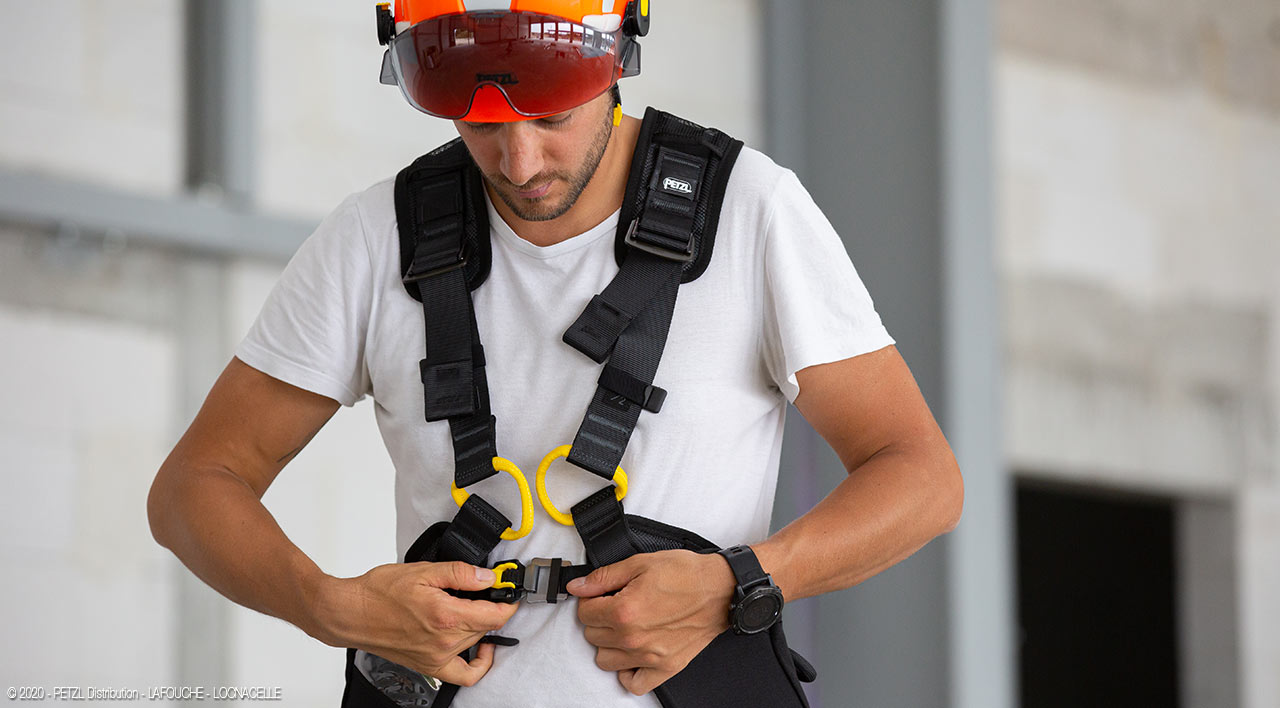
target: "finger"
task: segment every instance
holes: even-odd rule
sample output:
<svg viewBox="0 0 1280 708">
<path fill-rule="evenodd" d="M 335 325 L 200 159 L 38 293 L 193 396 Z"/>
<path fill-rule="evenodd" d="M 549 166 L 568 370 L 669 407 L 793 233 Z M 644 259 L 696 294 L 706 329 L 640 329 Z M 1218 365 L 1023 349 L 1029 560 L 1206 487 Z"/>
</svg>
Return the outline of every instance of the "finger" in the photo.
<svg viewBox="0 0 1280 708">
<path fill-rule="evenodd" d="M 597 627 L 588 626 L 584 628 L 584 636 L 588 643 L 600 649 L 610 649 L 625 650 L 628 648 L 619 633 L 611 628 Z"/>
<path fill-rule="evenodd" d="M 619 680 L 627 691 L 635 695 L 643 695 L 652 691 L 674 675 L 673 673 L 651 668 L 640 668 L 632 670 L 618 671 Z"/>
<path fill-rule="evenodd" d="M 615 597 L 581 598 L 578 603 L 577 615 L 580 621 L 587 627 L 609 628 L 615 626 L 614 607 L 618 601 Z"/>
<path fill-rule="evenodd" d="M 627 585 L 637 575 L 641 572 L 644 566 L 643 562 L 634 558 L 630 558 L 617 563 L 598 568 L 585 577 L 573 580 L 566 586 L 568 591 L 573 595 L 580 598 L 587 598 L 596 597 L 619 590 Z"/>
<path fill-rule="evenodd" d="M 601 670 L 618 672 L 626 670 L 633 671 L 637 668 L 637 660 L 626 652 L 615 649 L 599 649 L 596 654 L 596 664 Z"/>
<path fill-rule="evenodd" d="M 618 678 L 620 682 L 626 690 L 634 695 L 643 695 L 643 693 L 638 693 L 631 687 L 637 684 L 635 680 L 636 669 L 627 669 L 618 671 Z"/>
<path fill-rule="evenodd" d="M 463 562 L 439 562 L 435 563 L 421 563 L 423 580 L 430 586 L 444 589 L 448 588 L 473 591 L 482 590 L 493 585 L 496 579 L 495 573 L 491 569 L 474 566 Z"/>
<path fill-rule="evenodd" d="M 487 674 L 494 662 L 495 651 L 493 644 L 479 644 L 475 657 L 469 663 L 459 656 L 453 657 L 449 663 L 434 672 L 433 676 L 443 681 L 463 686 L 472 686 Z"/>
<path fill-rule="evenodd" d="M 458 631 L 474 633 L 482 633 L 502 628 L 519 608 L 519 603 L 498 603 L 481 600 L 465 600 L 441 593 L 437 610 L 439 618 L 448 618 L 449 627 Z"/>
</svg>

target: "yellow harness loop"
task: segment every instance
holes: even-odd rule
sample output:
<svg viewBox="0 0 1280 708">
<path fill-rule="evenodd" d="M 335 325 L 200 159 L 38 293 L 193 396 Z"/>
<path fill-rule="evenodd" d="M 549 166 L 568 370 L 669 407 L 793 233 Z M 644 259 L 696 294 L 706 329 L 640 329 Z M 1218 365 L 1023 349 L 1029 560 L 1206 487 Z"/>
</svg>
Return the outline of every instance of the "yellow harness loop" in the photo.
<svg viewBox="0 0 1280 708">
<path fill-rule="evenodd" d="M 491 587 L 495 589 L 506 588 L 515 589 L 514 583 L 509 581 L 503 581 L 502 577 L 505 571 L 510 570 L 515 570 L 519 567 L 513 562 L 507 562 L 499 565 L 492 569 L 495 574 L 495 580 Z"/>
<path fill-rule="evenodd" d="M 517 529 L 509 528 L 501 533 L 502 540 L 513 541 L 522 538 L 530 532 L 533 526 L 534 510 L 531 493 L 525 477 L 519 468 L 513 462 L 501 457 L 493 457 L 493 466 L 495 470 L 505 472 L 515 480 L 519 489 L 521 500 L 521 526 Z M 450 493 L 455 502 L 461 507 L 469 497 L 470 493 L 457 487 L 455 483 L 451 483 Z"/>
<path fill-rule="evenodd" d="M 543 459 L 538 468 L 535 480 L 537 495 L 542 506 L 552 518 L 563 525 L 569 526 L 573 525 L 572 515 L 561 511 L 552 503 L 546 490 L 545 480 L 548 469 L 555 460 L 570 455 L 572 445 L 563 445 L 549 452 Z M 612 480 L 616 486 L 615 493 L 617 498 L 620 502 L 626 495 L 628 490 L 628 479 L 624 470 L 618 465 Z"/>
</svg>

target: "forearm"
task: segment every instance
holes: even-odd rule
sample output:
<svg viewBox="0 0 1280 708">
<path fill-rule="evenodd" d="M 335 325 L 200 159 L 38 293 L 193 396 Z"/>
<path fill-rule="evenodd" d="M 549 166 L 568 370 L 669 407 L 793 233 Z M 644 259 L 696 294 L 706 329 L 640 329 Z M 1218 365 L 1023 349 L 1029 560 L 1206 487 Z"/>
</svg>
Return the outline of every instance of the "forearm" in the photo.
<svg viewBox="0 0 1280 708">
<path fill-rule="evenodd" d="M 937 536 L 952 530 L 958 520 L 963 496 L 962 484 L 954 459 L 945 445 L 894 446 L 874 455 L 847 476 L 825 499 L 804 515 L 763 542 L 752 546 L 765 570 L 770 573 L 789 601 L 851 587 L 903 560 Z"/>
<path fill-rule="evenodd" d="M 248 484 L 229 471 L 212 467 L 185 467 L 171 460 L 158 476 L 148 500 L 148 513 L 153 534 L 160 544 L 170 549 L 195 575 L 229 599 L 248 608 L 288 621 L 316 638 L 334 644 L 336 639 L 318 619 L 320 602 L 326 601 L 335 579 L 327 575 L 285 536 L 278 524 Z"/>
</svg>

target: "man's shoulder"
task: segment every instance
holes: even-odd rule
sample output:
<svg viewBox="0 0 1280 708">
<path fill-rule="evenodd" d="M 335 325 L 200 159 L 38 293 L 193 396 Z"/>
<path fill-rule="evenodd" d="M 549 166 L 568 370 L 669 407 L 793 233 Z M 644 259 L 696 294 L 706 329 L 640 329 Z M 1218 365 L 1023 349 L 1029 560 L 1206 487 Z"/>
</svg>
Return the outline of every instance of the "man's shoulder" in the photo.
<svg viewBox="0 0 1280 708">
<path fill-rule="evenodd" d="M 767 155 L 751 147 L 744 147 L 736 162 L 726 190 L 724 208 L 726 212 L 744 215 L 754 215 L 763 222 L 780 198 L 785 201 L 798 183 L 792 171 L 778 164 Z"/>
<path fill-rule="evenodd" d="M 395 210 L 395 178 L 391 177 L 377 182 L 362 190 L 348 195 L 330 214 L 325 220 L 356 224 L 366 235 L 378 234 L 389 229 L 394 230 L 396 221 Z"/>
<path fill-rule="evenodd" d="M 772 190 L 782 178 L 791 171 L 779 165 L 767 155 L 760 151 L 745 145 L 741 151 L 735 164 L 732 179 L 731 186 L 747 191 L 764 192 Z"/>
</svg>

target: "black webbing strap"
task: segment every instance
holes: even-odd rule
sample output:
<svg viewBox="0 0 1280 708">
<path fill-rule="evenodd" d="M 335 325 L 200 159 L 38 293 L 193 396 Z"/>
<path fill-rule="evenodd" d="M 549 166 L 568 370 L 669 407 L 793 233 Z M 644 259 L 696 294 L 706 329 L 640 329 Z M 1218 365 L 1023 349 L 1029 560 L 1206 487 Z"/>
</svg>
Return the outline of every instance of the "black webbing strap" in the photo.
<svg viewBox="0 0 1280 708">
<path fill-rule="evenodd" d="M 668 335 L 680 284 L 697 277 L 709 262 L 725 188 L 741 144 L 719 131 L 706 129 L 652 108 L 646 114 L 636 148 L 619 228 L 626 251 L 614 280 L 592 300 L 564 336 L 564 341 L 599 363 L 607 362 L 567 460 L 606 479 L 612 479 L 642 411 L 659 412 L 667 393 L 653 383 Z"/>
<path fill-rule="evenodd" d="M 411 245 L 411 254 L 402 280 L 423 304 L 426 340 L 425 357 L 419 364 L 424 394 L 424 416 L 428 422 L 449 420 L 455 460 L 454 481 L 460 489 L 496 474 L 491 461 L 496 455 L 495 419 L 491 413 L 484 358 L 467 276 L 476 269 L 468 261 L 475 248 L 476 211 L 485 209 L 472 162 L 454 151 L 445 151 L 436 162 L 417 161 L 397 182 L 397 210 L 402 236 L 402 250 Z M 404 239 L 406 229 L 412 240 Z"/>
<path fill-rule="evenodd" d="M 490 554 L 500 539 L 501 533 L 511 526 L 510 522 L 501 512 L 473 493 L 462 506 L 438 542 L 435 560 L 445 561 L 458 560 L 481 566 L 485 565 Z"/>
<path fill-rule="evenodd" d="M 616 497 L 615 487 L 609 486 L 597 491 L 574 506 L 571 511 L 575 527 L 583 542 L 589 566 L 593 568 L 615 563 L 642 551 L 641 547 L 628 526 L 621 502 Z"/>
<path fill-rule="evenodd" d="M 563 336 L 564 341 L 597 362 L 602 363 L 621 334 L 641 311 L 651 304 L 666 282 L 683 273 L 684 264 L 692 259 L 695 247 L 695 218 L 699 186 L 708 167 L 708 159 L 650 143 L 656 154 L 654 167 L 647 185 L 644 205 L 639 215 L 628 224 L 624 240 L 631 249 L 615 277 L 599 295 L 593 297 L 584 311 Z"/>
<path fill-rule="evenodd" d="M 509 520 L 498 510 L 473 493 L 464 503 L 452 521 L 434 524 L 421 534 L 405 554 L 404 562 L 436 561 L 463 561 L 475 565 L 486 566 L 490 554 L 500 540 L 501 533 L 511 525 Z"/>
<path fill-rule="evenodd" d="M 416 283 L 423 302 L 426 331 L 426 357 L 420 361 L 420 373 L 424 388 L 425 420 L 432 422 L 475 413 L 474 372 L 472 353 L 471 303 L 463 269 L 466 261 L 462 245 L 463 221 L 462 188 L 463 173 L 459 170 L 426 179 L 418 190 L 414 224 L 415 240 L 411 266 L 402 279 L 407 283 Z"/>
<path fill-rule="evenodd" d="M 651 303 L 619 337 L 603 373 L 575 437 L 567 460 L 606 479 L 611 479 L 622 458 L 642 411 L 665 399 L 665 392 L 652 385 L 666 343 L 679 285 L 679 272 L 676 268 Z M 642 398 L 637 392 L 650 391 Z M 626 390 L 613 390 L 612 384 Z"/>
</svg>

